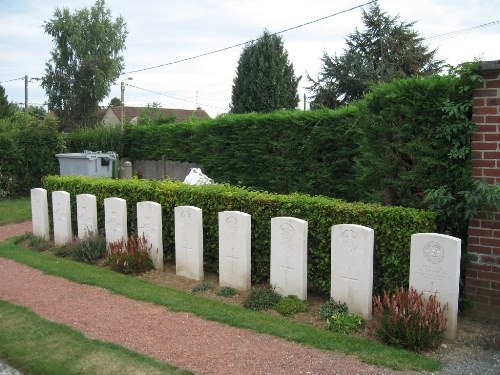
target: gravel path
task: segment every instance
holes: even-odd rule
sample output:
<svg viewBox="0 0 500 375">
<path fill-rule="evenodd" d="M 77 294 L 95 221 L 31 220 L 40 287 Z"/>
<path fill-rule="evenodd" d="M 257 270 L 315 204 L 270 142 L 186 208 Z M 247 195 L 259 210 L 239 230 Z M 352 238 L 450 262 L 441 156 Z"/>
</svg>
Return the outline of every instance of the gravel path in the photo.
<svg viewBox="0 0 500 375">
<path fill-rule="evenodd" d="M 104 289 L 73 283 L 62 278 L 45 275 L 39 271 L 7 259 L 0 258 L 0 298 L 28 307 L 44 318 L 66 324 L 95 338 L 112 342 L 187 369 L 199 374 L 392 374 L 402 373 L 363 364 L 352 356 L 318 350 L 264 335 L 207 321 L 186 313 L 173 313 L 164 308 L 143 302 L 133 301 L 110 293 Z M 467 327 L 461 329 L 459 320 L 459 336 L 453 344 L 440 348 L 437 352 L 445 367 L 435 375 L 475 374 L 500 375 L 500 329 L 497 321 L 490 322 L 485 326 L 483 321 L 467 321 Z M 0 242 L 4 239 L 31 231 L 31 222 L 0 226 Z M 19 375 L 17 371 L 0 362 L 0 375 Z M 130 322 L 130 311 L 134 313 L 134 323 Z"/>
</svg>

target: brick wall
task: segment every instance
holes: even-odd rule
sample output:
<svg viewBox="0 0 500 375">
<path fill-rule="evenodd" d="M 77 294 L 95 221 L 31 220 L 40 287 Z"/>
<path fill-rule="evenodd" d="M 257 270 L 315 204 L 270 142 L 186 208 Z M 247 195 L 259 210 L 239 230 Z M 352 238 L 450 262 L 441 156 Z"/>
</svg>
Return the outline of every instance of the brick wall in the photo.
<svg viewBox="0 0 500 375">
<path fill-rule="evenodd" d="M 468 251 L 472 259 L 467 271 L 465 292 L 467 297 L 474 301 L 477 310 L 500 313 L 500 212 L 493 210 L 488 217 L 485 213 L 480 213 L 469 223 L 468 236 Z M 500 185 L 500 60 L 492 62 L 483 62 L 478 71 L 485 80 L 474 90 L 472 119 L 477 126 L 477 130 L 472 139 L 473 165 L 473 176 L 483 179 L 491 185 Z"/>
</svg>

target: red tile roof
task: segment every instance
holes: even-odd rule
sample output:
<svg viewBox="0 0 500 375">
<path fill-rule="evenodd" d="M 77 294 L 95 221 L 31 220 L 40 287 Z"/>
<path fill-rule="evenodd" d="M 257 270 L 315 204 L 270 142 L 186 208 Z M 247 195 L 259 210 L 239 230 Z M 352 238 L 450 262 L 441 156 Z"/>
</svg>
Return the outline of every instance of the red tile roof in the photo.
<svg viewBox="0 0 500 375">
<path fill-rule="evenodd" d="M 165 108 L 157 108 L 166 116 L 172 116 L 176 118 L 176 122 L 182 122 L 187 121 L 190 117 L 207 118 L 211 118 L 204 110 L 200 108 L 195 110 L 175 109 Z M 130 121 L 139 115 L 140 110 L 147 109 L 144 107 L 132 107 L 124 106 L 124 112 L 125 120 Z M 121 106 L 116 106 L 114 107 L 110 107 L 119 120 L 121 117 Z"/>
</svg>

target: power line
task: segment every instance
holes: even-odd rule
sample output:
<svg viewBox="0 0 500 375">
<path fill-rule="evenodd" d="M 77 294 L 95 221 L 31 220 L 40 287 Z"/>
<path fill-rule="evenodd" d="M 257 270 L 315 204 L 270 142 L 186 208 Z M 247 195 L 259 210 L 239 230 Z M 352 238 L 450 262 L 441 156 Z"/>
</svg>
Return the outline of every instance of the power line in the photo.
<svg viewBox="0 0 500 375">
<path fill-rule="evenodd" d="M 125 75 L 144 71 L 158 68 L 175 64 L 179 63 L 210 55 L 221 52 L 244 45 L 252 42 L 260 40 L 261 38 L 255 39 L 240 43 L 230 46 L 190 57 L 166 63 L 144 68 L 125 72 L 121 75 Z M 377 2 L 374 0 L 339 12 L 308 22 L 277 32 L 270 34 L 272 35 L 276 35 L 280 34 L 296 29 L 330 18 L 365 6 Z"/>
<path fill-rule="evenodd" d="M 25 79 L 24 75 L 23 77 L 15 78 L 9 80 L 1 81 L 0 84 L 3 83 L 5 83 L 18 80 L 23 80 Z"/>
<path fill-rule="evenodd" d="M 203 106 L 204 107 L 210 107 L 212 108 L 224 110 L 228 110 L 228 108 L 225 108 L 206 104 L 202 103 L 197 103 L 193 101 L 185 99 L 175 97 L 168 94 L 147 89 L 135 86 L 136 85 L 128 84 L 127 82 L 126 86 L 134 87 L 135 88 L 141 90 L 158 95 L 167 97 L 173 99 L 189 103 Z"/>
<path fill-rule="evenodd" d="M 472 32 L 481 29 L 500 24 L 499 20 L 495 21 L 479 25 L 478 25 L 468 28 L 455 31 L 437 35 L 432 37 L 426 38 L 424 39 L 429 41 L 441 39 L 446 39 Z"/>
</svg>

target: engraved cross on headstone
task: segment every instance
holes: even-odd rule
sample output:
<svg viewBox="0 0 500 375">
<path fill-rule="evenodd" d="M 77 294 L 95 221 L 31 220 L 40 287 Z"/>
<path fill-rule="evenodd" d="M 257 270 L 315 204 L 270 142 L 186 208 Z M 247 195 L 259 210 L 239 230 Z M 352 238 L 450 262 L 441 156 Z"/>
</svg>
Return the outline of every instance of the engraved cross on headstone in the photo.
<svg viewBox="0 0 500 375">
<path fill-rule="evenodd" d="M 353 289 L 354 285 L 358 282 L 358 279 L 356 278 L 348 277 L 346 276 L 342 276 L 341 279 L 346 280 L 348 284 L 348 300 L 350 303 L 353 302 Z"/>
<path fill-rule="evenodd" d="M 239 256 L 235 256 L 234 251 L 235 250 L 234 247 L 231 247 L 231 254 L 227 254 L 226 257 L 227 258 L 228 258 L 231 263 L 231 274 L 234 274 L 234 267 L 236 261 L 236 264 L 239 260 Z"/>
<path fill-rule="evenodd" d="M 429 296 L 433 295 L 437 296 L 438 294 L 437 288 L 434 287 L 434 281 L 430 281 L 430 288 L 428 289 L 424 289 L 423 292 L 425 297 L 429 297 Z"/>
<path fill-rule="evenodd" d="M 294 270 L 294 268 L 289 266 L 288 257 L 285 257 L 285 264 L 283 265 L 278 265 L 278 267 L 282 270 L 283 270 L 285 278 L 285 284 L 288 284 L 288 281 L 287 276 L 289 271 L 293 272 Z"/>
</svg>

